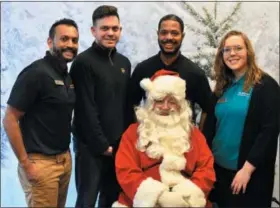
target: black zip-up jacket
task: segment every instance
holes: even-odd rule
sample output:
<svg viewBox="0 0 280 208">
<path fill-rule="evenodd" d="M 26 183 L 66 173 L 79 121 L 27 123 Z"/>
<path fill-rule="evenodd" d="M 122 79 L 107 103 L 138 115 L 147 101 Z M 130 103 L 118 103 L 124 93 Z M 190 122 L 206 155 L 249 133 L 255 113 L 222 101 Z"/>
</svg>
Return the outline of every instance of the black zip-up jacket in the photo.
<svg viewBox="0 0 280 208">
<path fill-rule="evenodd" d="M 95 41 L 90 48 L 79 54 L 73 63 L 70 70 L 70 74 L 72 78 L 76 93 L 76 102 L 74 110 L 73 133 L 77 139 L 78 142 L 82 142 L 88 146 L 91 153 L 95 155 L 99 155 L 105 152 L 111 144 L 113 146 L 117 143 L 125 129 L 125 115 L 127 95 L 127 86 L 131 71 L 131 65 L 129 60 L 114 49 L 111 50 L 100 47 Z"/>
</svg>

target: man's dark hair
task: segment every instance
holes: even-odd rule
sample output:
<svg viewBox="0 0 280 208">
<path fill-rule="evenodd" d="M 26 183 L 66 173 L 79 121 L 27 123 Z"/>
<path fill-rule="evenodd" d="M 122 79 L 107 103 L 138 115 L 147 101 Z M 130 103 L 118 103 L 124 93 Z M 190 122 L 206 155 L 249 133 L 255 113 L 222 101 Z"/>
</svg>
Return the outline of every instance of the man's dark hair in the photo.
<svg viewBox="0 0 280 208">
<path fill-rule="evenodd" d="M 158 30 L 160 30 L 161 23 L 164 21 L 169 20 L 177 21 L 180 25 L 181 32 L 184 32 L 184 24 L 182 19 L 176 15 L 174 14 L 169 14 L 167 15 L 166 15 L 160 19 L 158 26 Z"/>
<path fill-rule="evenodd" d="M 49 38 L 54 39 L 55 34 L 55 30 L 58 25 L 65 25 L 72 26 L 76 28 L 78 31 L 78 27 L 77 24 L 74 20 L 70 19 L 65 18 L 61 19 L 55 22 L 51 27 L 49 31 Z"/>
<path fill-rule="evenodd" d="M 120 20 L 118 13 L 118 11 L 116 7 L 108 5 L 102 5 L 95 9 L 92 15 L 92 19 L 93 25 L 95 25 L 97 20 L 100 19 L 104 18 L 105 17 L 111 16 L 115 16 Z"/>
</svg>

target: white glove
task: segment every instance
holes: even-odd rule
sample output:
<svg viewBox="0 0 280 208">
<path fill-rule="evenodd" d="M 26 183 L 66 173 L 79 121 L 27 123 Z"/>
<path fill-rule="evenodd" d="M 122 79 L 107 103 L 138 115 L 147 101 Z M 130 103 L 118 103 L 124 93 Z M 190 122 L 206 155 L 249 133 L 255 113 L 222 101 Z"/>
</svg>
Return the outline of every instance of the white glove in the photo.
<svg viewBox="0 0 280 208">
<path fill-rule="evenodd" d="M 186 182 L 175 185 L 172 190 L 173 192 L 181 194 L 182 196 L 189 205 L 191 207 L 205 207 L 206 205 L 206 201 L 205 196 L 203 192 L 199 187 L 189 180 L 186 180 Z"/>
<path fill-rule="evenodd" d="M 173 192 L 165 191 L 160 195 L 160 196 L 158 200 L 158 205 L 159 203 L 160 207 L 189 207 L 189 205 L 183 198 L 182 194 Z"/>
</svg>

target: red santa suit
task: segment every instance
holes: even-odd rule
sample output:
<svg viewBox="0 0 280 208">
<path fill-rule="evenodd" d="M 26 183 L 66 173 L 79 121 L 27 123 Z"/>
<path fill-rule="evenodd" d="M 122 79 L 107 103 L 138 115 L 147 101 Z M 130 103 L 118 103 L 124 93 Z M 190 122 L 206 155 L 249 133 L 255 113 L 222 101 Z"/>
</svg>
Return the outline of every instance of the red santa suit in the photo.
<svg viewBox="0 0 280 208">
<path fill-rule="evenodd" d="M 173 206 L 190 207 L 201 207 L 210 206 L 210 203 L 207 204 L 207 197 L 215 181 L 215 175 L 213 167 L 214 158 L 211 152 L 202 133 L 195 127 L 189 123 L 183 127 L 180 125 L 166 125 L 159 127 L 154 125 L 155 122 L 141 122 L 147 121 L 146 117 L 151 115 L 142 115 L 148 112 L 140 109 L 137 116 L 139 123 L 130 125 L 123 135 L 121 141 L 116 157 L 115 165 L 117 178 L 122 190 L 118 200 L 112 207 L 154 207 L 158 206 L 167 207 Z M 185 82 L 179 78 L 175 79 L 168 77 L 168 80 L 160 79 L 154 79 L 160 83 L 145 83 L 145 88 L 148 93 L 148 104 L 149 106 L 159 90 L 155 87 L 160 86 L 160 92 L 171 93 L 180 101 L 182 105 L 187 103 L 184 98 L 185 94 Z M 185 106 L 184 111 L 191 119 L 191 114 L 189 106 Z M 176 89 L 162 86 L 166 81 L 170 82 L 168 86 L 176 86 Z M 179 198 L 183 203 L 178 204 Z M 145 131 L 145 129 L 151 129 L 151 131 Z M 169 197 L 173 194 L 175 198 Z"/>
</svg>

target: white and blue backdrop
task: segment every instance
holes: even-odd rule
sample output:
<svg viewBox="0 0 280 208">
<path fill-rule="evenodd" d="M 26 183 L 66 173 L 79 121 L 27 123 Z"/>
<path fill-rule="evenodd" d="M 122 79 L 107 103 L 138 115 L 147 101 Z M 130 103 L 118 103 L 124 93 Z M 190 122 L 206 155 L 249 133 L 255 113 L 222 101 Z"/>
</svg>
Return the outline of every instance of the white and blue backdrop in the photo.
<svg viewBox="0 0 280 208">
<path fill-rule="evenodd" d="M 202 67 L 207 65 L 208 52 L 216 48 L 206 43 L 212 40 L 196 33 L 191 29 L 198 28 L 202 31 L 211 30 L 211 22 L 218 27 L 223 27 L 222 20 L 228 21 L 230 29 L 237 29 L 245 32 L 253 42 L 256 53 L 258 64 L 279 83 L 279 2 L 243 2 L 239 5 L 235 2 L 219 2 L 215 7 L 215 2 L 189 2 L 187 6 L 179 2 L 102 2 L 1 2 L 1 124 L 10 90 L 17 76 L 22 69 L 33 61 L 42 57 L 47 49 L 47 39 L 50 26 L 57 20 L 64 17 L 73 19 L 78 23 L 80 35 L 80 44 L 79 53 L 92 45 L 93 38 L 90 32 L 91 16 L 94 9 L 101 4 L 110 4 L 118 7 L 123 29 L 121 39 L 117 49 L 131 60 L 133 69 L 137 63 L 159 51 L 156 32 L 159 19 L 164 15 L 171 13 L 179 15 L 189 27 L 184 30 L 186 34 L 182 46 L 182 52 L 186 55 L 195 54 L 200 50 L 205 52 L 207 56 L 199 57 L 198 61 Z M 17 176 L 17 161 L 6 138 L 5 133 L 1 125 L 1 207 L 22 207 L 26 206 L 24 195 Z M 74 183 L 74 174 L 72 174 L 66 206 L 73 207 L 76 199 L 76 193 Z M 279 201 L 279 159 L 277 159 L 274 195 Z M 204 24 L 199 19 L 199 15 L 205 17 Z M 228 16 L 233 18 L 226 20 Z"/>
</svg>

